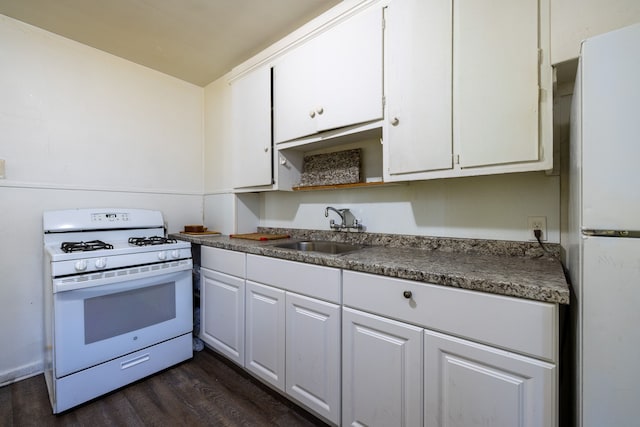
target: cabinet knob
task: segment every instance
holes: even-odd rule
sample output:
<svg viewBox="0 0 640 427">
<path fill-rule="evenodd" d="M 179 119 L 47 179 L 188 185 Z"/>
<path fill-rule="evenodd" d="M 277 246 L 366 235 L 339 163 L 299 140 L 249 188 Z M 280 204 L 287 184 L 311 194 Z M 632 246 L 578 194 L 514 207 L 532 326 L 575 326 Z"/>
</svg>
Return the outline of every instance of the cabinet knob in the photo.
<svg viewBox="0 0 640 427">
<path fill-rule="evenodd" d="M 412 292 L 410 291 L 405 291 L 404 290 L 403 295 L 406 299 L 410 299 L 412 296 Z"/>
<path fill-rule="evenodd" d="M 264 151 L 265 153 L 269 151 L 269 147 L 264 147 Z"/>
<path fill-rule="evenodd" d="M 393 126 L 397 126 L 399 123 L 399 119 L 398 117 L 394 117 L 390 119 L 390 124 Z"/>
<path fill-rule="evenodd" d="M 312 118 L 314 118 L 316 114 L 317 113 L 313 110 L 312 109 L 309 113 L 309 117 Z"/>
<path fill-rule="evenodd" d="M 283 157 L 280 157 L 280 164 L 284 166 L 285 165 L 287 164 L 287 159 Z"/>
<path fill-rule="evenodd" d="M 322 115 L 324 111 L 323 106 L 322 108 L 321 106 L 317 108 L 316 111 L 319 114 L 317 115 Z"/>
</svg>

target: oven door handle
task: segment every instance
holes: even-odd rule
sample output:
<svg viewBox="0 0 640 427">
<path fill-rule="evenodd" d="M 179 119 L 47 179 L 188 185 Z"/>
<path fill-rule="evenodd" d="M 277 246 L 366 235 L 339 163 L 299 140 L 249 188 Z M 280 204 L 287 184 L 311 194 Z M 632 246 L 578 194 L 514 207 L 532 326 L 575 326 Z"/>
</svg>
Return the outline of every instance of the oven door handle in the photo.
<svg viewBox="0 0 640 427">
<path fill-rule="evenodd" d="M 162 269 L 153 270 L 148 266 L 146 271 L 141 267 L 134 267 L 127 269 L 118 270 L 89 274 L 81 276 L 74 276 L 70 278 L 54 278 L 52 284 L 54 293 L 59 293 L 67 291 L 76 290 L 103 289 L 108 285 L 110 289 L 125 290 L 114 286 L 129 284 L 143 280 L 148 279 L 153 281 L 164 280 L 163 278 L 176 277 L 172 275 L 188 273 L 191 274 L 192 266 L 192 261 L 190 259 L 177 262 L 172 266 L 163 266 Z M 144 283 L 150 283 L 148 280 Z"/>
<path fill-rule="evenodd" d="M 185 276 L 191 274 L 190 269 L 171 273 L 127 280 L 121 280 L 113 283 L 101 284 L 103 285 L 87 284 L 89 287 L 80 288 L 76 288 L 72 290 L 57 291 L 57 297 L 63 299 L 67 297 L 71 299 L 83 299 L 97 297 L 104 295 L 129 291 L 150 286 L 173 282 L 176 282 Z"/>
</svg>

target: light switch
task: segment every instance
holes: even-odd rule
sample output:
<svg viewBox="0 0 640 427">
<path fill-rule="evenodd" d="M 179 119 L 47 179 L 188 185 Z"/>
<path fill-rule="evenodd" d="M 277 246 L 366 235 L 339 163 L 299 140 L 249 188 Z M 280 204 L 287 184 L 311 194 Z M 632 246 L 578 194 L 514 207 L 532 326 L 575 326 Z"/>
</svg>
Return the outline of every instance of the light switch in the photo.
<svg viewBox="0 0 640 427">
<path fill-rule="evenodd" d="M 0 159 L 0 179 L 4 179 L 5 177 L 5 161 L 4 159 Z"/>
</svg>

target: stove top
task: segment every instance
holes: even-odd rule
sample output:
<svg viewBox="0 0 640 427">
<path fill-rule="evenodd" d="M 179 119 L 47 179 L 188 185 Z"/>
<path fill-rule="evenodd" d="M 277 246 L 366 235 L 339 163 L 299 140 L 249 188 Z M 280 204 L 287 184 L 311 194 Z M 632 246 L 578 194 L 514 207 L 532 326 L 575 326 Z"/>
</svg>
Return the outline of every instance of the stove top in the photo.
<svg viewBox="0 0 640 427">
<path fill-rule="evenodd" d="M 135 268 L 154 264 L 154 269 L 168 268 L 173 264 L 192 259 L 190 242 L 165 238 L 166 229 L 160 212 L 140 209 L 77 209 L 75 210 L 47 211 L 43 213 L 43 236 L 46 259 L 52 277 L 60 277 L 72 275 L 87 275 L 94 272 L 99 273 L 117 269 Z"/>
<path fill-rule="evenodd" d="M 90 241 L 82 241 L 62 242 L 60 248 L 64 253 L 83 252 L 114 249 L 114 246 L 101 240 L 92 240 Z M 154 246 L 172 244 L 177 243 L 177 240 L 159 236 L 152 236 L 150 237 L 130 237 L 127 242 L 131 245 L 140 247 L 149 246 Z"/>
<path fill-rule="evenodd" d="M 112 249 L 103 249 L 81 250 L 66 253 L 61 247 L 61 243 L 44 246 L 48 261 L 51 265 L 51 272 L 54 277 L 71 274 L 88 273 L 95 271 L 156 263 L 171 262 L 178 260 L 191 258 L 191 243 L 184 241 L 175 241 L 175 243 L 158 243 L 145 246 L 140 246 L 129 243 L 127 239 L 123 241 L 110 241 L 106 243 Z M 91 242 L 84 242 L 85 246 Z"/>
<path fill-rule="evenodd" d="M 131 254 L 139 254 L 149 252 L 153 252 L 170 251 L 178 249 L 191 248 L 191 243 L 184 241 L 178 241 L 170 239 L 164 243 L 157 243 L 144 245 L 139 245 L 131 243 L 127 240 L 109 240 L 105 239 L 103 241 L 97 240 L 107 246 L 100 249 L 99 244 L 95 244 L 90 241 L 66 242 L 65 243 L 77 244 L 80 249 L 74 250 L 66 250 L 61 243 L 54 243 L 45 245 L 45 250 L 49 255 L 53 261 L 59 261 L 85 258 L 106 257 L 113 257 Z"/>
</svg>

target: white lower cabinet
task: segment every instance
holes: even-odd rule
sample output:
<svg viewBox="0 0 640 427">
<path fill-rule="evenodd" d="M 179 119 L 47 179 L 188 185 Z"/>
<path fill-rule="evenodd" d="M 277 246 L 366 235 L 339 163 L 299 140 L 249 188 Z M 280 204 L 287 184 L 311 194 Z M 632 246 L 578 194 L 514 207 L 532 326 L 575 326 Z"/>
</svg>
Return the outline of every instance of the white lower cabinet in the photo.
<svg viewBox="0 0 640 427">
<path fill-rule="evenodd" d="M 425 427 L 448 426 L 453 427 L 484 426 L 500 427 L 551 426 L 558 424 L 555 418 L 556 410 L 554 399 L 556 367 L 552 364 L 491 347 L 427 330 L 425 334 L 424 347 Z"/>
<path fill-rule="evenodd" d="M 245 368 L 280 390 L 284 391 L 285 377 L 285 292 L 279 289 L 249 281 L 247 281 L 246 288 L 246 347 Z"/>
<path fill-rule="evenodd" d="M 343 425 L 453 427 L 494 426 L 542 427 L 557 426 L 557 305 L 548 304 L 348 271 L 343 272 Z M 526 337 L 525 344 L 519 335 Z"/>
<path fill-rule="evenodd" d="M 418 327 L 343 307 L 343 372 L 342 379 L 343 397 L 342 426 L 422 426 L 422 366 L 423 329 Z"/>
<path fill-rule="evenodd" d="M 239 365 L 244 366 L 245 322 L 245 305 L 244 254 L 210 247 L 201 247 L 202 256 L 201 281 L 201 327 L 200 338 L 207 344 Z"/>
<path fill-rule="evenodd" d="M 286 292 L 286 393 L 315 412 L 334 423 L 338 424 L 340 419 L 340 305 Z"/>
<path fill-rule="evenodd" d="M 331 424 L 347 426 L 467 427 L 482 426 L 554 427 L 558 425 L 557 415 L 558 305 L 471 291 L 212 248 L 202 247 L 201 296 L 202 338 L 206 343 L 282 393 Z"/>
<path fill-rule="evenodd" d="M 341 400 L 340 385 L 340 356 L 341 352 L 340 337 L 340 269 L 331 268 L 247 254 L 246 313 L 246 353 L 245 368 L 319 416 L 332 423 L 339 425 Z"/>
</svg>

